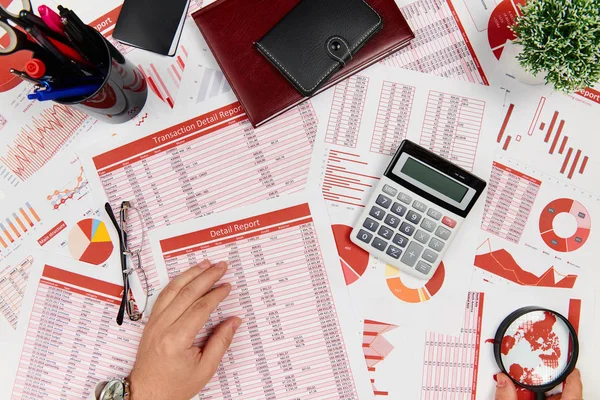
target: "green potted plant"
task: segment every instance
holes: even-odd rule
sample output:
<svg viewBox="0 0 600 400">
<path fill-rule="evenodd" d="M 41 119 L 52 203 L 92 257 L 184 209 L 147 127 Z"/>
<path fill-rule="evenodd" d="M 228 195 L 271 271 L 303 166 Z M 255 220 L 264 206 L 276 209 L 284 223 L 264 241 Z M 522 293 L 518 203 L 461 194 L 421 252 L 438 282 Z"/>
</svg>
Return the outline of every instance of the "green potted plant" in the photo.
<svg viewBox="0 0 600 400">
<path fill-rule="evenodd" d="M 592 86 L 600 80 L 600 0 L 528 0 L 525 5 L 520 7 L 521 15 L 517 16 L 511 29 L 518 38 L 513 42 L 517 49 L 516 58 L 521 67 L 535 79 L 542 79 L 545 83 L 553 86 L 555 90 L 568 93 Z"/>
</svg>

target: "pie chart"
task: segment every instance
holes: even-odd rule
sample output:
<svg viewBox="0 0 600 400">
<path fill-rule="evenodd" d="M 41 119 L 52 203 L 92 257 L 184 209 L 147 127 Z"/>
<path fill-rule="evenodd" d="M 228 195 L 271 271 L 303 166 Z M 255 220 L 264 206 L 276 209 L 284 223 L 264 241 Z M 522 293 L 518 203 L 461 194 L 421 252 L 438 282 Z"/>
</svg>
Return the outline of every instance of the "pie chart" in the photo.
<svg viewBox="0 0 600 400">
<path fill-rule="evenodd" d="M 562 198 L 553 201 L 546 206 L 542 211 L 539 222 L 539 228 L 543 241 L 552 249 L 559 252 L 571 252 L 576 250 L 583 246 L 588 239 L 591 231 L 591 218 L 586 208 L 580 203 L 572 199 Z M 556 230 L 562 228 L 557 225 L 561 223 L 557 217 L 565 214 L 576 221 L 575 231 L 570 237 L 562 237 Z"/>
<path fill-rule="evenodd" d="M 78 222 L 69 234 L 68 243 L 68 247 L 72 257 L 80 261 L 95 265 L 99 265 L 105 262 L 111 255 L 114 247 L 105 224 L 101 221 L 97 219 L 85 219 Z"/>
<path fill-rule="evenodd" d="M 523 5 L 527 2 L 524 0 L 502 0 L 496 7 L 491 14 L 488 26 L 488 39 L 490 47 L 493 53 L 498 60 L 500 59 L 505 47 L 509 41 L 516 39 L 515 33 L 509 27 L 513 25 L 518 13 L 520 14 L 519 5 Z"/>
<path fill-rule="evenodd" d="M 369 254 L 365 251 L 351 242 L 350 235 L 353 229 L 352 227 L 345 225 L 333 225 L 332 228 L 339 256 L 346 285 L 350 285 L 359 279 L 367 269 L 369 261 Z"/>
<path fill-rule="evenodd" d="M 386 265 L 386 280 L 388 287 L 394 296 L 403 301 L 409 303 L 416 303 L 425 302 L 429 300 L 439 292 L 443 284 L 445 276 L 445 267 L 442 261 L 434 274 L 426 284 L 419 288 L 408 288 L 403 282 L 400 276 L 400 270 L 389 265 Z"/>
</svg>

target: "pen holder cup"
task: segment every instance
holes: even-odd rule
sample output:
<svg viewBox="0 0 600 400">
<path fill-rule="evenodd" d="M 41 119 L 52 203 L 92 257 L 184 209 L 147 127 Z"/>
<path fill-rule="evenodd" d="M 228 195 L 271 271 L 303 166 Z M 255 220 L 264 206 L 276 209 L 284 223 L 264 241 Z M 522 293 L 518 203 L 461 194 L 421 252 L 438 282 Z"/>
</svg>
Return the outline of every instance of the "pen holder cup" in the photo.
<svg viewBox="0 0 600 400">
<path fill-rule="evenodd" d="M 142 72 L 133 64 L 129 61 L 100 34 L 94 30 L 102 38 L 106 48 L 107 63 L 103 68 L 104 81 L 98 90 L 91 95 L 78 99 L 69 99 L 69 101 L 54 101 L 58 103 L 74 107 L 104 122 L 115 124 L 123 123 L 132 119 L 140 113 L 146 102 L 148 94 L 148 88 L 146 80 Z"/>
</svg>

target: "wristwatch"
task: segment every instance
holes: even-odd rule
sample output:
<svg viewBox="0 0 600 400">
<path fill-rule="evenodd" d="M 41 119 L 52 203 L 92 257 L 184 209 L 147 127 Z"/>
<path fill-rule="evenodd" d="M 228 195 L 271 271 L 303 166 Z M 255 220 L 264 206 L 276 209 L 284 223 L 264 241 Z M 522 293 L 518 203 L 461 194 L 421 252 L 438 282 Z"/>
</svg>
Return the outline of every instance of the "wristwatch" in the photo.
<svg viewBox="0 0 600 400">
<path fill-rule="evenodd" d="M 109 381 L 102 382 L 98 385 L 96 389 L 96 396 L 97 400 L 130 400 L 130 386 L 128 378 L 116 378 Z"/>
</svg>

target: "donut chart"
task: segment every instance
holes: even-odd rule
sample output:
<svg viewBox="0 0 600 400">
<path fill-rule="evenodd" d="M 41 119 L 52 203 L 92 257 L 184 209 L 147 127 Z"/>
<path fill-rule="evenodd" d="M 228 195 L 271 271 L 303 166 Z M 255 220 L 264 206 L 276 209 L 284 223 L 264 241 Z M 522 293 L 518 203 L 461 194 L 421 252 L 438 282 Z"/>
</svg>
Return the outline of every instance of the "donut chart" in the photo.
<svg viewBox="0 0 600 400">
<path fill-rule="evenodd" d="M 97 219 L 85 219 L 78 222 L 69 233 L 68 242 L 68 247 L 72 257 L 80 261 L 95 265 L 99 265 L 103 263 L 111 256 L 113 249 L 113 244 L 111 240 L 105 223 Z"/>
<path fill-rule="evenodd" d="M 445 267 L 443 262 L 442 262 L 432 277 L 425 285 L 420 288 L 408 288 L 402 281 L 399 270 L 389 265 L 386 266 L 386 280 L 388 287 L 394 296 L 403 301 L 409 303 L 416 303 L 425 302 L 429 300 L 439 292 L 443 284 L 445 276 Z"/>
<path fill-rule="evenodd" d="M 350 285 L 359 279 L 367 269 L 369 261 L 369 254 L 365 251 L 351 242 L 350 235 L 353 229 L 352 227 L 345 225 L 338 224 L 332 226 L 332 228 L 337 248 L 346 285 Z"/>
<path fill-rule="evenodd" d="M 543 210 L 540 216 L 539 225 L 540 233 L 544 242 L 552 249 L 559 252 L 572 252 L 582 247 L 589 237 L 591 229 L 591 218 L 586 208 L 580 203 L 572 199 L 562 198 L 550 202 Z M 558 235 L 554 229 L 554 222 L 556 217 L 563 213 L 568 213 L 575 217 L 577 228 L 576 232 L 570 237 L 565 238 Z"/>
</svg>

